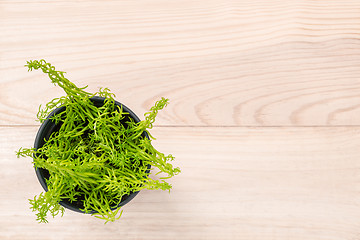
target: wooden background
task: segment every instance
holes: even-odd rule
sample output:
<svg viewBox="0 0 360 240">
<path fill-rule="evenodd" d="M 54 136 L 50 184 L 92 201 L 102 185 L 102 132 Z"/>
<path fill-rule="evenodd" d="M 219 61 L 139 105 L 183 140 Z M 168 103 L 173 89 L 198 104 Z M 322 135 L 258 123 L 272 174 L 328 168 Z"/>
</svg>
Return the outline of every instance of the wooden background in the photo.
<svg viewBox="0 0 360 240">
<path fill-rule="evenodd" d="M 360 234 L 360 0 L 175 0 L 120 0 L 36 1 L 0 0 L 0 239 L 224 239 L 359 240 Z M 118 222 L 106 224 L 90 216 L 67 211 L 64 217 L 51 219 L 48 225 L 38 224 L 29 208 L 28 199 L 43 191 L 34 174 L 30 159 L 16 159 L 14 152 L 21 147 L 32 147 L 39 125 L 34 118 L 39 105 L 63 94 L 61 90 L 53 86 L 42 72 L 28 72 L 24 66 L 27 60 L 42 58 L 48 60 L 79 86 L 89 85 L 89 90 L 95 91 L 100 87 L 109 87 L 116 95 L 118 100 L 128 106 L 141 117 L 161 95 L 170 98 L 171 104 L 160 114 L 152 133 L 158 139 L 154 144 L 162 151 L 176 156 L 176 165 L 182 168 L 182 173 L 172 180 L 173 188 L 171 194 L 159 191 L 143 191 L 125 207 L 122 219 Z"/>
</svg>

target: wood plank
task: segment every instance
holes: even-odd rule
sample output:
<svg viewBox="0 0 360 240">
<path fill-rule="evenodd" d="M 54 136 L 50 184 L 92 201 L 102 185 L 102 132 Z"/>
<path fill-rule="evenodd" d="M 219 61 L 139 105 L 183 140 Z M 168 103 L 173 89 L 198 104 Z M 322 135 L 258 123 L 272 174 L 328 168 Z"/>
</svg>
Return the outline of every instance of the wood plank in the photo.
<svg viewBox="0 0 360 240">
<path fill-rule="evenodd" d="M 162 0 L 146 1 L 16 1 L 2 0 L 0 4 L 0 124 L 34 124 L 34 117 L 39 105 L 61 95 L 61 91 L 52 86 L 47 78 L 40 73 L 27 73 L 23 66 L 27 60 L 45 58 L 60 69 L 68 72 L 68 77 L 80 86 L 88 85 L 92 91 L 101 86 L 110 88 L 117 95 L 117 99 L 130 107 L 141 116 L 160 96 L 171 98 L 172 105 L 159 117 L 159 124 L 170 126 L 224 126 L 282 126 L 360 125 L 360 87 L 359 83 L 360 69 L 360 50 L 359 46 L 360 26 L 360 2 L 356 0 L 313 1 L 309 0 L 295 1 L 254 1 L 216 0 L 204 1 L 198 0 L 166 1 Z"/>
<path fill-rule="evenodd" d="M 360 234 L 360 151 L 360 127 L 261 127 L 222 127 L 156 127 L 152 132 L 158 139 L 153 145 L 167 153 L 173 153 L 176 158 L 175 163 L 182 168 L 182 173 L 172 180 L 173 188 L 171 194 L 158 191 L 143 191 L 130 203 L 124 207 L 124 215 L 120 221 L 106 225 L 94 218 L 67 211 L 64 217 L 54 219 L 47 225 L 37 224 L 26 200 L 39 193 L 41 188 L 34 174 L 30 159 L 16 159 L 14 151 L 21 146 L 32 146 L 37 127 L 1 127 L 0 132 L 0 178 L 0 239 L 47 239 L 55 237 L 59 239 L 224 239 L 328 239 L 357 239 Z"/>
</svg>

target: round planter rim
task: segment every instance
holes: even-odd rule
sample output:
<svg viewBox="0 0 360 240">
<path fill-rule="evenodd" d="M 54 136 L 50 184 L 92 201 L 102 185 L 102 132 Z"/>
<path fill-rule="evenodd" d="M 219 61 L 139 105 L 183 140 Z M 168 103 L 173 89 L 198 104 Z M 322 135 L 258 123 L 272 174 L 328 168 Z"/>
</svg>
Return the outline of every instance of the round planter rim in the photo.
<svg viewBox="0 0 360 240">
<path fill-rule="evenodd" d="M 46 134 L 50 135 L 54 130 L 56 126 L 54 122 L 50 118 L 56 114 L 61 112 L 65 110 L 65 106 L 60 106 L 52 111 L 47 117 L 45 121 L 41 125 L 37 133 L 34 144 L 34 148 L 37 149 L 41 147 L 45 143 L 44 137 L 45 139 Z M 48 192 L 47 184 L 44 175 L 44 169 L 38 168 L 35 167 L 36 174 L 39 181 L 44 190 Z M 123 112 L 128 112 L 130 117 L 137 123 L 141 121 L 134 112 L 123 104 L 115 100 L 115 104 L 120 107 L 122 107 Z M 139 192 L 139 191 L 127 195 L 125 199 L 122 199 L 120 203 L 116 206 L 115 206 L 110 209 L 114 210 L 126 204 L 132 200 Z M 81 213 L 85 213 L 85 212 L 65 201 L 60 201 L 59 204 L 68 209 Z M 102 105 L 106 98 L 95 96 L 89 99 L 95 104 Z M 146 131 L 144 131 L 143 136 L 149 139 L 149 137 Z M 98 213 L 93 210 L 87 213 L 91 213 L 89 214 Z M 149 164 L 148 171 L 150 171 L 150 166 Z"/>
</svg>

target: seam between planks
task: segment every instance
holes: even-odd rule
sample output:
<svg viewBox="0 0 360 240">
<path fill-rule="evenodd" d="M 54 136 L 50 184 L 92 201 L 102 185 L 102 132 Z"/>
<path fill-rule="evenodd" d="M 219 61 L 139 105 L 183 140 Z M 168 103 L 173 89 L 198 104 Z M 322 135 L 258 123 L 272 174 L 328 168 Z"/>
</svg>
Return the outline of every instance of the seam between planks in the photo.
<svg viewBox="0 0 360 240">
<path fill-rule="evenodd" d="M 360 126 L 360 125 L 269 125 L 265 126 L 261 125 L 243 125 L 239 126 L 235 125 L 158 125 L 153 127 L 154 128 L 352 128 L 350 127 L 359 128 Z M 40 125 L 14 125 L 7 124 L 3 125 L 0 125 L 0 128 L 4 128 L 29 127 L 40 127 Z"/>
</svg>

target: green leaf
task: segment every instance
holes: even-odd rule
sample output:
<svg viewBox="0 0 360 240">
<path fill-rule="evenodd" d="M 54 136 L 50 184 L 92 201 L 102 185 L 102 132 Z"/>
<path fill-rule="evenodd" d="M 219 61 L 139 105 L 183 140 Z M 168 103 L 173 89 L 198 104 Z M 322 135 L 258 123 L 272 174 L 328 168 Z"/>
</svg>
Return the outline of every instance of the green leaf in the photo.
<svg viewBox="0 0 360 240">
<path fill-rule="evenodd" d="M 48 191 L 40 194 L 29 200 L 30 208 L 36 212 L 37 222 L 46 223 L 49 215 L 53 217 L 64 214 L 64 209 L 58 202 L 65 200 L 72 202 L 81 201 L 84 207 L 82 210 L 86 212 L 97 211 L 92 215 L 106 222 L 115 221 L 121 217 L 123 210 L 119 208 L 112 211 L 120 202 L 124 195 L 144 189 L 157 189 L 170 191 L 171 186 L 166 180 L 180 173 L 180 169 L 174 167 L 169 162 L 175 160 L 172 155 L 166 155 L 155 149 L 151 144 L 151 140 L 143 138 L 143 133 L 147 132 L 151 139 L 155 139 L 148 130 L 152 128 L 159 111 L 168 105 L 169 99 L 161 98 L 145 115 L 145 120 L 138 123 L 129 118 L 129 114 L 115 104 L 114 94 L 107 88 L 101 88 L 95 93 L 85 92 L 86 87 L 78 87 L 66 78 L 63 71 L 56 71 L 54 66 L 42 59 L 27 61 L 28 70 L 40 69 L 50 77 L 52 83 L 63 89 L 66 95 L 59 98 L 55 98 L 39 108 L 37 117 L 40 122 L 44 122 L 49 114 L 59 106 L 64 106 L 66 110 L 53 116 L 51 120 L 60 126 L 59 130 L 53 133 L 41 148 L 20 148 L 16 153 L 17 157 L 31 157 L 35 166 L 49 171 L 51 177 L 46 180 Z M 158 173 L 166 174 L 159 180 L 152 179 L 148 172 L 148 165 L 152 166 L 152 170 L 158 169 Z M 89 99 L 94 96 L 105 97 L 104 105 L 96 108 Z"/>
</svg>

